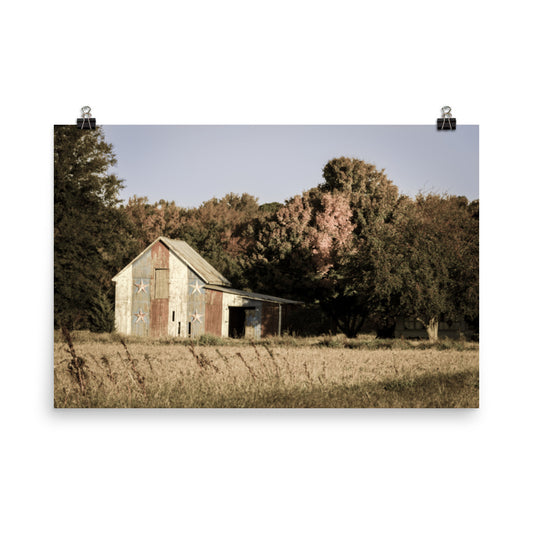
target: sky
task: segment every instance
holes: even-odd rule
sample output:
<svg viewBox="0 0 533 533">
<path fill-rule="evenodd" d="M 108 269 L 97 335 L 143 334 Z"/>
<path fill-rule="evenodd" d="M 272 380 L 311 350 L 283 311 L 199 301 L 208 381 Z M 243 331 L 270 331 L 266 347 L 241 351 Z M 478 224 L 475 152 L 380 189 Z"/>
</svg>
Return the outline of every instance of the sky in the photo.
<svg viewBox="0 0 533 533">
<path fill-rule="evenodd" d="M 214 197 L 220 198 L 228 193 L 248 193 L 258 198 L 260 203 L 281 202 L 321 183 L 323 166 L 333 158 L 343 156 L 362 159 L 385 171 L 387 175 L 398 187 L 401 193 L 413 196 L 419 192 L 461 195 L 473 200 L 479 198 L 479 126 L 458 126 L 456 131 L 437 131 L 436 126 L 321 126 L 223 126 L 109 125 L 103 127 L 107 141 L 113 144 L 118 162 L 114 170 L 126 185 L 121 194 L 125 200 L 134 195 L 147 197 L 151 203 L 163 199 L 176 202 L 179 207 L 194 207 Z"/>
</svg>

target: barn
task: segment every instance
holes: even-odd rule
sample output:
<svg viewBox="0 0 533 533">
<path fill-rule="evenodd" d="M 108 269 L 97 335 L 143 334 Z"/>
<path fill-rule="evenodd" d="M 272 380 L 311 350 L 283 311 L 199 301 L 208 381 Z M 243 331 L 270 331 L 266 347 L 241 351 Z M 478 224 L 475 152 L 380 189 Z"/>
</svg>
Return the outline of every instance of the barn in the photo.
<svg viewBox="0 0 533 533">
<path fill-rule="evenodd" d="M 290 306 L 301 303 L 293 300 L 239 290 L 232 287 L 229 281 L 184 241 L 159 237 L 112 279 L 115 284 L 115 327 L 118 332 L 127 335 L 160 337 L 161 336 L 196 337 L 203 334 L 210 334 L 226 337 L 243 337 L 256 339 L 270 335 L 281 334 Z"/>
</svg>

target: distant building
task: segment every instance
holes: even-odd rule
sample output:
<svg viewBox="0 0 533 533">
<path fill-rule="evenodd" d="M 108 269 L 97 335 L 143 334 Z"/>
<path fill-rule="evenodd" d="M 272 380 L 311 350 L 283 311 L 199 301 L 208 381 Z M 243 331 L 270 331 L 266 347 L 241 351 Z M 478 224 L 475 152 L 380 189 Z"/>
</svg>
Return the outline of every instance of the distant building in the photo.
<svg viewBox="0 0 533 533">
<path fill-rule="evenodd" d="M 407 318 L 401 317 L 397 319 L 394 334 L 398 338 L 402 337 L 406 339 L 412 338 L 419 339 L 427 339 L 428 335 L 424 325 L 418 320 L 414 318 Z M 438 333 L 439 338 L 445 338 L 458 339 L 463 337 L 467 340 L 473 339 L 474 331 L 468 325 L 464 319 L 459 321 L 449 322 L 443 321 L 439 322 Z"/>
<path fill-rule="evenodd" d="M 125 335 L 194 337 L 207 333 L 219 336 L 258 338 L 270 335 L 281 334 L 288 306 L 301 302 L 262 294 L 248 292 L 232 288 L 230 282 L 185 242 L 159 237 L 112 279 L 116 283 L 115 304 L 115 326 L 117 331 Z"/>
</svg>

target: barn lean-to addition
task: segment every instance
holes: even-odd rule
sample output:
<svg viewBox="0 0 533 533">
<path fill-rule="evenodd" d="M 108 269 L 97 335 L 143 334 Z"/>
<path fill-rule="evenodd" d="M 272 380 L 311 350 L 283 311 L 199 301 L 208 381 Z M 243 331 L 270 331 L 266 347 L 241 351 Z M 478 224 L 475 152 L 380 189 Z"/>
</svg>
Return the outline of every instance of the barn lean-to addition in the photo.
<svg viewBox="0 0 533 533">
<path fill-rule="evenodd" d="M 269 335 L 281 334 L 288 306 L 300 303 L 292 300 L 234 289 L 229 281 L 184 241 L 159 237 L 112 279 L 115 283 L 115 327 L 118 332 L 126 335 L 194 337 L 204 334 L 253 338 L 257 339 Z"/>
</svg>

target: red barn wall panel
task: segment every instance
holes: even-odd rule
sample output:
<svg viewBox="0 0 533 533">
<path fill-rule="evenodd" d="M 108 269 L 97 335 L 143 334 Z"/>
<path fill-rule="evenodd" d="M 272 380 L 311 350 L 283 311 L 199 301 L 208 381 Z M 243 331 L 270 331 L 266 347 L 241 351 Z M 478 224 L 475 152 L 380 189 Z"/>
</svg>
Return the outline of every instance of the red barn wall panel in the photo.
<svg viewBox="0 0 533 533">
<path fill-rule="evenodd" d="M 169 250 L 163 243 L 157 242 L 151 249 L 152 268 L 151 277 L 151 290 L 150 292 L 152 296 L 150 308 L 150 336 L 166 336 L 168 332 L 169 305 L 169 301 L 168 297 L 164 298 L 155 298 L 155 269 L 169 269 Z M 166 294 L 169 294 L 167 289 Z"/>
<path fill-rule="evenodd" d="M 261 327 L 261 336 L 276 335 L 278 334 L 279 315 L 279 308 L 278 304 L 263 302 L 262 308 Z"/>
<path fill-rule="evenodd" d="M 209 333 L 214 335 L 221 336 L 222 334 L 222 310 L 223 306 L 222 304 L 223 296 L 222 292 L 206 289 L 205 316 L 205 333 Z"/>
<path fill-rule="evenodd" d="M 167 247 L 161 242 L 157 242 L 151 249 L 152 262 L 152 266 L 154 269 L 159 268 L 169 268 L 169 251 Z"/>
<path fill-rule="evenodd" d="M 150 336 L 156 336 L 154 337 L 165 336 L 168 334 L 168 319 L 169 311 L 168 298 L 164 299 L 153 299 L 151 302 Z"/>
</svg>

